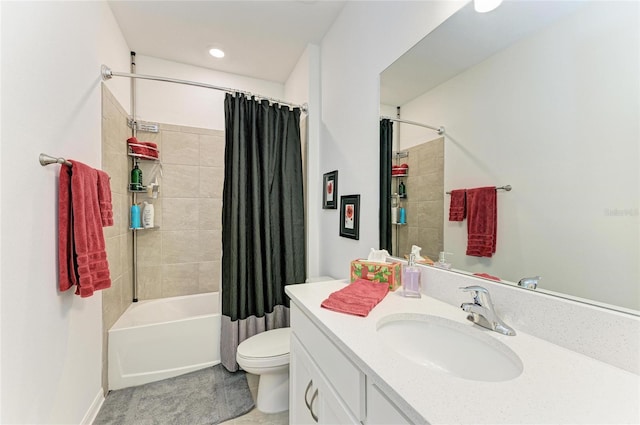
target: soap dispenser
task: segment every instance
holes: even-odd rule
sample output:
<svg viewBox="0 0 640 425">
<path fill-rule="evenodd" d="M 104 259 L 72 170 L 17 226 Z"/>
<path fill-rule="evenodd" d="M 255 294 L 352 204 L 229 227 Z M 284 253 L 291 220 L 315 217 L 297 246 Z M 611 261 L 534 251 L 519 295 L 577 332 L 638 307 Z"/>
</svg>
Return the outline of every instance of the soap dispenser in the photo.
<svg viewBox="0 0 640 425">
<path fill-rule="evenodd" d="M 405 297 L 414 298 L 421 298 L 421 273 L 420 268 L 415 265 L 415 254 L 410 253 L 408 264 L 403 268 L 402 285 L 402 290 L 401 294 Z"/>
<path fill-rule="evenodd" d="M 439 253 L 439 257 L 438 262 L 434 263 L 435 266 L 443 269 L 450 270 L 452 265 L 448 262 L 446 260 L 446 254 L 452 254 L 447 252 L 443 251 Z"/>
</svg>

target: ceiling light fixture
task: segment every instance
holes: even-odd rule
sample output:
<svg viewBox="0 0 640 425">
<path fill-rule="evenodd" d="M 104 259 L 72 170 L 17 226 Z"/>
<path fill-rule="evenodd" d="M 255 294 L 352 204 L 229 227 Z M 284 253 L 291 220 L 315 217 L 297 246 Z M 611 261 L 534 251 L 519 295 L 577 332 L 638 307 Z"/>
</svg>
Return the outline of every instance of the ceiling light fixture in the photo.
<svg viewBox="0 0 640 425">
<path fill-rule="evenodd" d="M 501 4 L 503 0 L 474 0 L 474 8 L 476 12 L 483 13 L 489 12 L 495 9 Z"/>
<path fill-rule="evenodd" d="M 215 48 L 213 48 L 209 50 L 209 54 L 214 57 L 217 58 L 223 58 L 225 55 L 224 51 L 220 50 L 222 49 Z"/>
</svg>

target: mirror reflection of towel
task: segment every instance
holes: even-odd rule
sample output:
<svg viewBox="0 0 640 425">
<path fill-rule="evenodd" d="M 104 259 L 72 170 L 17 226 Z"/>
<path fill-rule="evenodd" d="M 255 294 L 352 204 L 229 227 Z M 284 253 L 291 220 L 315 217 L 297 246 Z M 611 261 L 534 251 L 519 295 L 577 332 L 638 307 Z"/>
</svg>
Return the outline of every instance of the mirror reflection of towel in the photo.
<svg viewBox="0 0 640 425">
<path fill-rule="evenodd" d="M 457 189 L 451 191 L 450 196 L 449 221 L 463 221 L 466 216 L 466 189 Z"/>
<path fill-rule="evenodd" d="M 497 226 L 497 205 L 496 186 L 471 189 L 467 189 L 466 193 L 467 211 L 467 219 L 468 241 L 466 254 L 471 256 L 484 257 L 492 257 L 492 254 L 496 252 Z"/>
</svg>

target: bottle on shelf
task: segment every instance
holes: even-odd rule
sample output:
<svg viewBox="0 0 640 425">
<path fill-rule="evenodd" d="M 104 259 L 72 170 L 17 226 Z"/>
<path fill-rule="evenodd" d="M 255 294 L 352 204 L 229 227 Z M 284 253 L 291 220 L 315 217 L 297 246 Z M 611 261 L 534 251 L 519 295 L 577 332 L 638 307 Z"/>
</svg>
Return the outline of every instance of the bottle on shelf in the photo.
<svg viewBox="0 0 640 425">
<path fill-rule="evenodd" d="M 131 229 L 138 229 L 142 228 L 141 223 L 141 219 L 140 208 L 137 204 L 133 204 L 131 207 L 130 212 L 130 219 Z"/>
<path fill-rule="evenodd" d="M 131 171 L 130 186 L 130 190 L 140 190 L 144 189 L 144 187 L 142 183 L 142 170 L 139 168 L 137 159 L 134 163 L 134 167 Z"/>
<path fill-rule="evenodd" d="M 154 226 L 154 205 L 150 202 L 146 202 L 145 200 L 142 216 L 142 220 L 143 228 L 147 229 L 149 228 L 153 228 Z"/>
<path fill-rule="evenodd" d="M 398 195 L 401 197 L 406 197 L 406 187 L 402 180 L 400 181 L 398 189 Z"/>
</svg>

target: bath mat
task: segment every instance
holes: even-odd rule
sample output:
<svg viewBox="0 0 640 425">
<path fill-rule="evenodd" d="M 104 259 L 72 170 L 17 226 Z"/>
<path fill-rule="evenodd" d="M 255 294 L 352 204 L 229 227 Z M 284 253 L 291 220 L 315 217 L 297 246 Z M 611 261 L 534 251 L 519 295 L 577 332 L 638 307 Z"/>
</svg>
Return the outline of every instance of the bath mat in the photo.
<svg viewBox="0 0 640 425">
<path fill-rule="evenodd" d="M 139 386 L 109 392 L 101 409 L 92 425 L 213 425 L 229 420 L 249 412 L 255 406 L 248 385 L 245 372 L 241 371 L 230 373 L 221 364 L 172 378 Z"/>
</svg>

